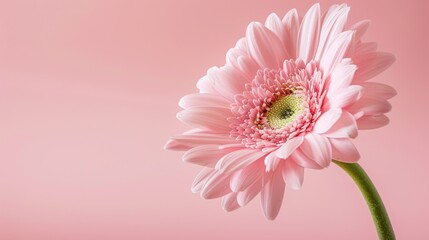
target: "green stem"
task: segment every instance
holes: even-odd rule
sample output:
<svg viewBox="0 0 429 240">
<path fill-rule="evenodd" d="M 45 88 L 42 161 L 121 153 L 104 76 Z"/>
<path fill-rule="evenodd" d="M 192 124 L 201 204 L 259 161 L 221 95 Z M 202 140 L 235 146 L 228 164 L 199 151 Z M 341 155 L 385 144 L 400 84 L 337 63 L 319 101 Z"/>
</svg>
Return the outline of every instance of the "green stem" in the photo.
<svg viewBox="0 0 429 240">
<path fill-rule="evenodd" d="M 365 199 L 370 211 L 377 230 L 379 239 L 382 240 L 396 240 L 387 212 L 381 199 L 374 185 L 368 176 L 360 165 L 356 163 L 345 163 L 334 160 L 332 161 L 339 166 L 349 174 L 359 188 Z"/>
</svg>

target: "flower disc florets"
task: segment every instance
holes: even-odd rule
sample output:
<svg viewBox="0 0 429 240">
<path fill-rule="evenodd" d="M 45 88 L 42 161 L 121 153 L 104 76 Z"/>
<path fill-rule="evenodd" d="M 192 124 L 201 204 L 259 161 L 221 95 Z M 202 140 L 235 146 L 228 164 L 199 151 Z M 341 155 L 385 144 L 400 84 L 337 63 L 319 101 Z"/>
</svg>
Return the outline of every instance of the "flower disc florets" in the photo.
<svg viewBox="0 0 429 240">
<path fill-rule="evenodd" d="M 295 62 L 289 61 L 285 61 L 285 69 L 269 69 L 259 70 L 251 83 L 246 85 L 246 91 L 236 96 L 235 101 L 232 105 L 232 111 L 236 117 L 228 119 L 232 122 L 231 136 L 239 140 L 248 148 L 261 148 L 273 146 L 277 146 L 296 136 L 311 130 L 316 120 L 320 115 L 324 96 L 322 74 L 318 69 L 316 62 L 311 62 L 306 65 L 301 59 Z"/>
</svg>

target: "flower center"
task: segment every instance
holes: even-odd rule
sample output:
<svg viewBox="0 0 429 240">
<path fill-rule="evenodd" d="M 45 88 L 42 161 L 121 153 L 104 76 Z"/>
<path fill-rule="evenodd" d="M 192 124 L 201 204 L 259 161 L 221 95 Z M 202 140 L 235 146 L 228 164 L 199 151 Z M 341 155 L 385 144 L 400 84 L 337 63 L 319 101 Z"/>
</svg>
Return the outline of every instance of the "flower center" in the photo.
<svg viewBox="0 0 429 240">
<path fill-rule="evenodd" d="M 270 109 L 267 113 L 267 120 L 270 127 L 278 129 L 285 127 L 288 123 L 293 122 L 296 118 L 301 112 L 302 108 L 302 97 L 292 94 L 281 97 L 281 98 L 274 102 Z"/>
<path fill-rule="evenodd" d="M 301 60 L 287 60 L 284 64 L 284 69 L 259 69 L 251 82 L 247 83 L 242 94 L 235 95 L 234 101 L 231 105 L 231 110 L 235 117 L 228 118 L 231 129 L 230 136 L 241 142 L 246 148 L 255 148 L 276 147 L 299 135 L 303 134 L 312 130 L 317 119 L 320 115 L 324 98 L 326 94 L 322 72 L 318 68 L 318 63 L 313 61 L 306 64 Z"/>
</svg>

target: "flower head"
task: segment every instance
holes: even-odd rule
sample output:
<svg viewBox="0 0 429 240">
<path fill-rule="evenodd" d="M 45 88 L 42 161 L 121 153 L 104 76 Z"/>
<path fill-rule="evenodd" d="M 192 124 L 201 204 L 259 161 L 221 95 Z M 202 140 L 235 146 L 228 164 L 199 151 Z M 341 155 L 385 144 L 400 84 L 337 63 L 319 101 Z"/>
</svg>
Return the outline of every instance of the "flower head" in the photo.
<svg viewBox="0 0 429 240">
<path fill-rule="evenodd" d="M 387 100 L 396 94 L 394 89 L 384 84 L 366 81 L 382 72 L 394 62 L 394 55 L 376 51 L 377 44 L 360 40 L 369 25 L 369 21 L 362 21 L 350 27 L 345 27 L 349 9 L 347 5 L 333 5 L 322 16 L 319 4 L 314 4 L 301 20 L 294 8 L 281 19 L 275 14 L 271 14 L 264 24 L 256 22 L 249 24 L 245 37 L 239 40 L 234 48 L 228 51 L 225 66 L 211 68 L 197 84 L 200 92 L 182 97 L 179 104 L 184 110 L 178 113 L 177 118 L 195 129 L 173 137 L 166 145 L 167 149 L 186 151 L 183 157 L 184 161 L 204 166 L 192 185 L 192 192 L 199 192 L 203 198 L 209 199 L 222 197 L 222 206 L 228 212 L 244 206 L 260 193 L 264 214 L 269 219 L 275 219 L 282 203 L 285 186 L 295 189 L 301 188 L 304 176 L 304 168 L 320 169 L 328 167 L 333 158 L 345 162 L 357 162 L 360 155 L 350 139 L 356 137 L 359 129 L 371 129 L 381 127 L 389 123 L 385 114 L 392 108 Z"/>
</svg>

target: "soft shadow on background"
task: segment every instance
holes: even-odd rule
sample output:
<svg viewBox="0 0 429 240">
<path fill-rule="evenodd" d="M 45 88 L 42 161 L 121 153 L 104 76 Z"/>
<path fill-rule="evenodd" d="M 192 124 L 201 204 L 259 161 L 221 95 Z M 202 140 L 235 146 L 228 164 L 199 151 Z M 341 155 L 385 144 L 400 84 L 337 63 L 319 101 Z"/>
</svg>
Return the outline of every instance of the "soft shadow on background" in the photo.
<svg viewBox="0 0 429 240">
<path fill-rule="evenodd" d="M 360 194 L 350 179 L 334 165 L 324 171 L 308 170 L 302 191 L 287 190 L 280 216 L 273 222 L 264 219 L 258 198 L 245 208 L 232 213 L 224 213 L 218 200 L 205 201 L 190 192 L 190 185 L 199 168 L 182 162 L 181 153 L 163 151 L 163 145 L 169 136 L 184 131 L 187 127 L 176 120 L 177 102 L 182 95 L 196 91 L 195 84 L 210 66 L 224 64 L 226 51 L 244 34 L 247 24 L 252 20 L 263 21 L 272 11 L 282 15 L 295 6 L 302 15 L 314 1 L 201 1 L 197 0 L 131 1 L 45 1 L 0 1 L 0 240 L 70 239 L 90 240 L 97 239 L 294 239 L 377 239 L 370 215 Z M 427 101 L 429 86 L 427 75 L 429 49 L 427 3 L 423 1 L 392 1 L 357 0 L 348 2 L 351 7 L 350 24 L 362 19 L 371 19 L 373 23 L 364 40 L 378 42 L 380 50 L 395 53 L 398 62 L 374 80 L 392 85 L 399 93 L 392 101 L 391 124 L 383 129 L 361 133 L 355 142 L 362 155 L 361 164 L 371 176 L 384 200 L 399 239 L 428 239 L 429 197 L 427 190 L 429 163 L 426 158 L 428 127 Z M 326 10 L 334 1 L 321 1 L 322 10 Z"/>
</svg>

